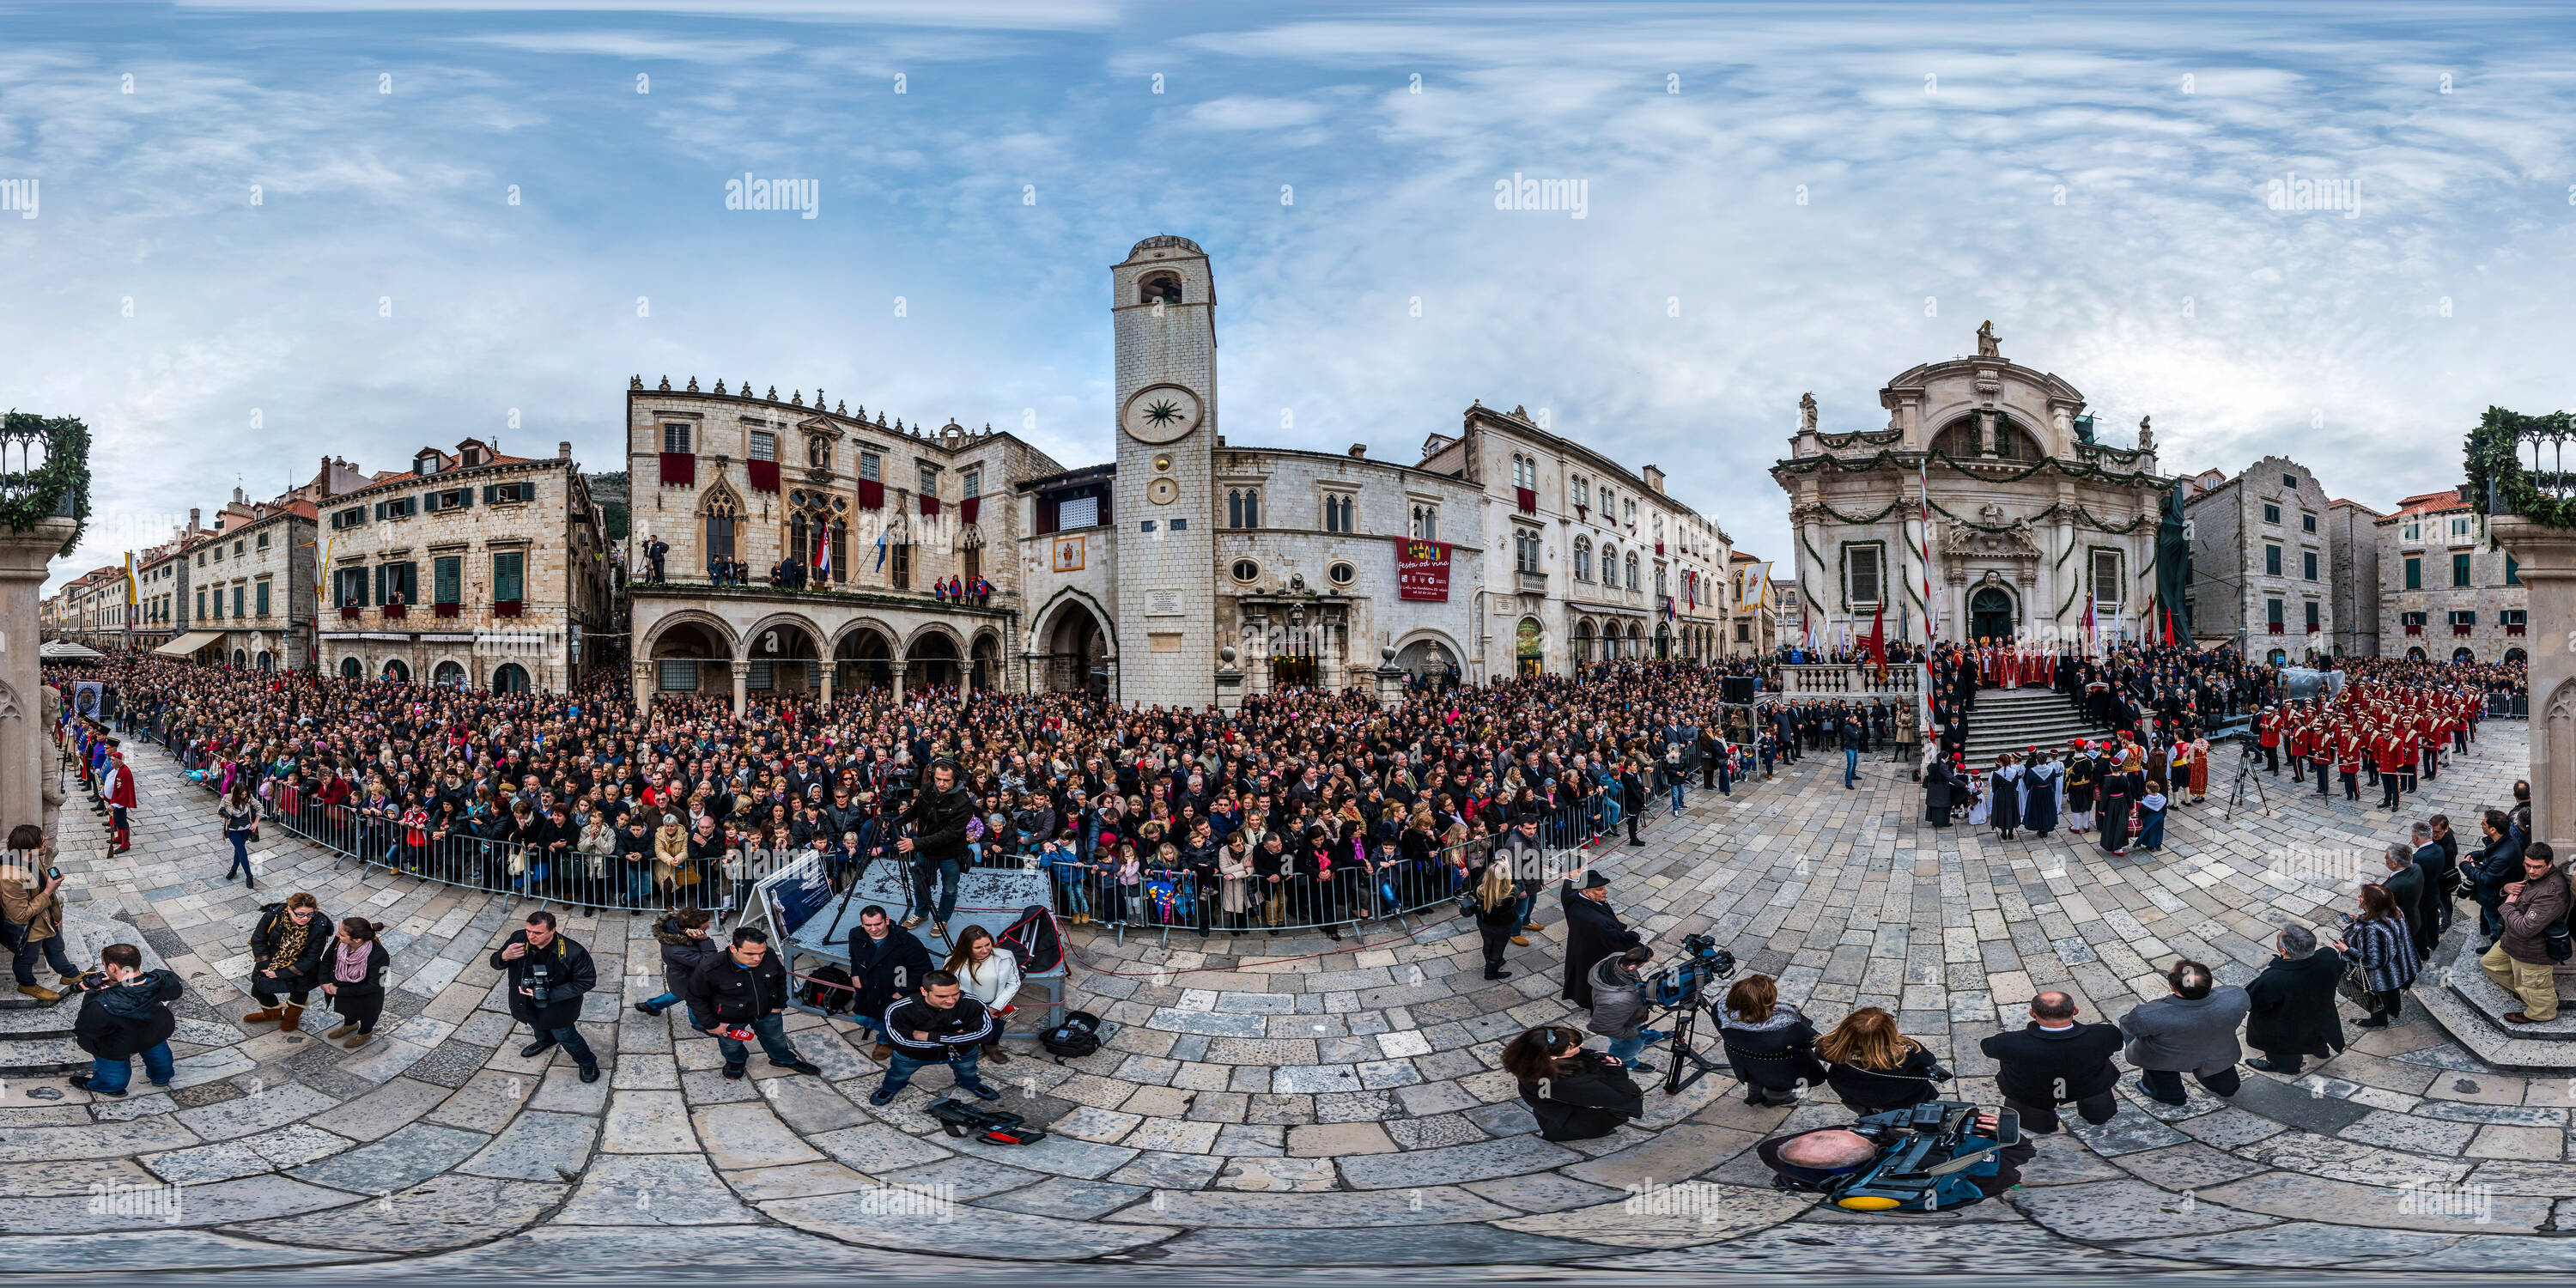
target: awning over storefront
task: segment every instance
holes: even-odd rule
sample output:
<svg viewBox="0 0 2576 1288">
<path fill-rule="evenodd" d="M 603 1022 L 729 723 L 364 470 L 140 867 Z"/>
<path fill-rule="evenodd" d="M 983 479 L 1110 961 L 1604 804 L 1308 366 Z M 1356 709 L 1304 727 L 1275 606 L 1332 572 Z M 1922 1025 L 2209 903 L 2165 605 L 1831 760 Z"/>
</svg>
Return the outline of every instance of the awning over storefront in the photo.
<svg viewBox="0 0 2576 1288">
<path fill-rule="evenodd" d="M 220 639 L 224 632 L 218 631 L 192 631 L 156 648 L 154 652 L 160 655 L 178 657 L 190 656 Z"/>
<path fill-rule="evenodd" d="M 103 658 L 103 653 L 72 641 L 62 640 L 48 640 L 40 645 L 40 659 L 45 661 L 66 660 L 86 660 Z"/>
</svg>

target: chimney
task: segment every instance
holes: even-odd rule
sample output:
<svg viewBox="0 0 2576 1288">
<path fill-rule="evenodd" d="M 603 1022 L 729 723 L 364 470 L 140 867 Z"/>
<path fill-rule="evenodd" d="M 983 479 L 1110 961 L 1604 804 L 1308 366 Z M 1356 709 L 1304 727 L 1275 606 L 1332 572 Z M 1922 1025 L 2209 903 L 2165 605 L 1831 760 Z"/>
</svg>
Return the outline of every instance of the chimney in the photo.
<svg viewBox="0 0 2576 1288">
<path fill-rule="evenodd" d="M 1650 489 L 1660 495 L 1665 491 L 1665 474 L 1659 467 L 1650 464 L 1643 467 L 1642 472 L 1643 480 Z"/>
<path fill-rule="evenodd" d="M 192 533 L 199 530 L 201 522 L 201 508 L 192 508 L 189 512 L 189 519 L 188 528 Z"/>
<path fill-rule="evenodd" d="M 1354 459 L 1364 459 L 1368 446 L 1364 443 L 1353 443 L 1348 450 L 1348 455 Z"/>
<path fill-rule="evenodd" d="M 570 460 L 572 456 L 572 444 L 568 441 L 559 441 L 558 448 L 558 459 Z"/>
<path fill-rule="evenodd" d="M 333 495 L 332 460 L 328 455 L 322 457 L 318 474 L 318 482 L 319 496 L 326 499 Z"/>
</svg>

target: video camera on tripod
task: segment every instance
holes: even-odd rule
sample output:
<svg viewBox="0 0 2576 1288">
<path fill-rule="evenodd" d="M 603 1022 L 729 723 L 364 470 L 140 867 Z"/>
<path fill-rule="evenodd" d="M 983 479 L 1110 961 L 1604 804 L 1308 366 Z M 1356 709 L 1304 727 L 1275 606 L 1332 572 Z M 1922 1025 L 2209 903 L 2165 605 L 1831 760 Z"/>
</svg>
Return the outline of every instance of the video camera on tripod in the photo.
<svg viewBox="0 0 2576 1288">
<path fill-rule="evenodd" d="M 1672 1059 L 1666 1073 L 1664 1089 L 1668 1095 L 1677 1094 L 1720 1065 L 1699 1054 L 1691 1043 L 1697 1017 L 1703 1011 L 1713 1012 L 1719 1001 L 1708 996 L 1708 984 L 1731 977 L 1739 967 L 1736 958 L 1707 934 L 1684 935 L 1679 959 L 1646 981 L 1645 996 L 1655 1007 L 1674 1015 L 1670 1036 Z M 1685 1075 L 1684 1065 L 1692 1066 Z"/>
<path fill-rule="evenodd" d="M 1709 1004 L 1703 998 L 1709 981 L 1729 979 L 1739 967 L 1732 953 L 1718 946 L 1711 935 L 1685 935 L 1681 942 L 1681 958 L 1648 980 L 1647 996 L 1656 1007 L 1663 1010 L 1704 1007 Z"/>
</svg>

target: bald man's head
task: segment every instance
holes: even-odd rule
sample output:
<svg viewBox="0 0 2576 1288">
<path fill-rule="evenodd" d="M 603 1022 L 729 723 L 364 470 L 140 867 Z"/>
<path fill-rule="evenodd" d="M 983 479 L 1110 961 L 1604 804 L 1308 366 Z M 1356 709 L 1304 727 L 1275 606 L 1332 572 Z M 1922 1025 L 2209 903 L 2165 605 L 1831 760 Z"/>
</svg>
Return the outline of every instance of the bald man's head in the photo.
<svg viewBox="0 0 2576 1288">
<path fill-rule="evenodd" d="M 2062 991 L 2051 990 L 2039 993 L 2031 1004 L 2030 1013 L 2034 1019 L 2049 1023 L 2060 1023 L 2071 1019 L 2078 1013 L 2078 1006 L 2070 995 Z"/>
<path fill-rule="evenodd" d="M 1807 1133 L 1789 1140 L 1778 1150 L 1781 1161 L 1797 1166 L 1820 1170 L 1832 1170 L 1859 1166 L 1868 1162 L 1877 1155 L 1877 1146 L 1868 1139 L 1850 1131 L 1839 1129 L 1826 1129 Z"/>
</svg>

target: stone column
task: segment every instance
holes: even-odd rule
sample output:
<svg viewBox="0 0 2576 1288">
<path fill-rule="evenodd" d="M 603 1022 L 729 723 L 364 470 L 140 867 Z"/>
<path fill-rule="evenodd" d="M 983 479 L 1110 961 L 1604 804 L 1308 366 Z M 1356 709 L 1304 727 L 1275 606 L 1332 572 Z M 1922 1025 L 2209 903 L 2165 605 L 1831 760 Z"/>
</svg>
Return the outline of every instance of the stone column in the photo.
<svg viewBox="0 0 2576 1288">
<path fill-rule="evenodd" d="M 906 680 L 907 665 L 903 659 L 895 659 L 890 665 L 890 679 L 891 691 L 899 702 L 907 693 Z"/>
<path fill-rule="evenodd" d="M 38 623 L 39 591 L 51 559 L 76 528 L 73 519 L 60 518 L 43 520 L 27 531 L 0 531 L 0 822 L 11 828 L 21 823 L 43 823 L 46 818 L 45 786 L 50 779 L 50 741 L 45 726 L 40 659 L 41 629 Z"/>
<path fill-rule="evenodd" d="M 821 659 L 817 661 L 819 693 L 818 701 L 821 709 L 828 710 L 833 702 L 835 673 L 838 664 L 832 659 Z"/>
<path fill-rule="evenodd" d="M 1215 691 L 1217 704 L 1220 710 L 1230 715 L 1240 711 L 1244 692 L 1244 675 L 1236 666 L 1237 652 L 1231 645 L 1220 648 L 1219 655 L 1221 664 L 1215 674 Z"/>
<path fill-rule="evenodd" d="M 747 707 L 747 680 L 751 664 L 745 659 L 734 659 L 730 666 L 732 681 L 732 711 L 737 716 L 743 715 Z"/>
<path fill-rule="evenodd" d="M 654 663 L 648 659 L 636 659 L 631 665 L 632 687 L 636 711 L 641 712 L 649 709 L 654 677 Z"/>
<path fill-rule="evenodd" d="M 959 700 L 961 705 L 972 696 L 973 661 L 969 647 L 969 656 L 959 659 Z"/>
<path fill-rule="evenodd" d="M 2490 533 L 2517 560 L 2528 603 L 2529 770 L 2526 776 L 2532 787 L 2532 836 L 2547 841 L 2564 860 L 2576 843 L 2576 654 L 2566 643 L 2576 639 L 2576 531 L 2546 527 L 2518 517 L 2500 516 L 2490 519 Z"/>
</svg>

